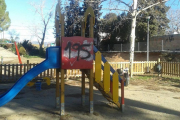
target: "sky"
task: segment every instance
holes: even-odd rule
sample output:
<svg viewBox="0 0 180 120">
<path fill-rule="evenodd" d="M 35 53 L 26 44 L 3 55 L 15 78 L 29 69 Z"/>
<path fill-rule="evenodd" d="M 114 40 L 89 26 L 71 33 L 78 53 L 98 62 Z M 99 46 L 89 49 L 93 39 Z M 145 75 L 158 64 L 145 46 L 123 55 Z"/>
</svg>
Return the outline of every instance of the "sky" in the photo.
<svg viewBox="0 0 180 120">
<path fill-rule="evenodd" d="M 31 40 L 33 43 L 35 40 L 37 44 L 37 38 L 33 36 L 33 33 L 32 33 L 34 26 L 38 26 L 41 30 L 41 24 L 40 26 L 41 20 L 40 22 L 40 17 L 36 12 L 35 14 L 35 10 L 30 4 L 30 2 L 38 3 L 39 0 L 5 0 L 7 6 L 6 10 L 9 12 L 9 16 L 11 20 L 11 25 L 7 32 L 6 30 L 4 34 L 5 39 L 6 38 L 10 38 L 9 33 L 9 31 L 15 30 L 17 34 L 18 32 L 19 34 L 19 38 L 18 42 L 21 42 L 26 39 L 27 40 Z M 45 42 L 53 42 L 55 41 L 53 32 L 54 22 L 54 16 L 53 16 L 48 26 Z M 52 6 L 52 2 L 49 0 L 47 0 L 46 5 L 47 8 L 45 9 L 49 10 L 48 5 Z M 53 14 L 54 12 L 56 10 L 53 10 Z M 2 38 L 2 34 L 1 32 L 1 36 Z M 37 31 L 40 32 L 42 31 Z"/>
<path fill-rule="evenodd" d="M 21 42 L 26 39 L 26 40 L 30 40 L 32 42 L 37 44 L 37 38 L 33 36 L 32 32 L 34 26 L 38 26 L 41 30 L 41 22 L 40 17 L 36 12 L 35 14 L 35 9 L 29 4 L 33 2 L 36 4 L 38 4 L 40 0 L 5 0 L 7 6 L 6 10 L 9 12 L 9 16 L 11 20 L 11 25 L 7 32 L 6 30 L 4 33 L 4 39 L 5 38 L 10 38 L 9 33 L 9 31 L 15 30 L 19 35 L 19 40 L 17 40 L 17 42 Z M 119 8 L 124 9 L 126 8 L 122 5 L 118 4 L 115 2 L 113 2 L 117 0 L 108 0 L 108 1 L 103 3 L 103 11 L 102 9 L 103 14 L 102 16 L 109 12 L 120 12 L 118 11 L 109 11 L 104 8 Z M 53 32 L 54 32 L 53 27 L 54 29 L 54 16 L 53 16 L 48 26 L 45 42 L 46 43 L 53 43 L 55 40 Z M 175 0 L 171 0 L 165 4 L 172 7 L 170 8 L 172 9 L 180 9 L 180 3 L 176 2 L 173 1 Z M 53 1 L 54 0 L 46 0 L 46 5 L 45 3 L 46 10 L 49 10 L 49 7 L 52 5 Z M 3 33 L 0 33 L 0 38 L 2 38 L 3 37 Z M 64 0 L 61 2 L 65 4 Z M 54 7 L 53 12 L 54 14 L 55 9 Z M 37 32 L 41 32 L 40 30 Z M 127 0 L 125 1 L 127 2 L 128 0 Z M 132 1 L 130 0 L 128 1 Z"/>
</svg>

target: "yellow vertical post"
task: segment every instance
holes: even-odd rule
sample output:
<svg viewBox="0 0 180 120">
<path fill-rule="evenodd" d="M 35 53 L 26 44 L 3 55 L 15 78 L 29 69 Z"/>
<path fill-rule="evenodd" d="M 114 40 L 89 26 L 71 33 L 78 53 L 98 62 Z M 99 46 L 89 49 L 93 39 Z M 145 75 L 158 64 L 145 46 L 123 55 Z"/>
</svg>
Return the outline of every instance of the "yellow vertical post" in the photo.
<svg viewBox="0 0 180 120">
<path fill-rule="evenodd" d="M 112 94 L 113 98 L 113 100 L 116 104 L 119 100 L 119 87 L 118 78 L 118 74 L 116 71 L 113 75 L 113 96 Z"/>
<path fill-rule="evenodd" d="M 110 65 L 107 61 L 104 65 L 104 70 L 103 81 L 104 91 L 107 93 L 109 93 L 110 89 Z"/>
<path fill-rule="evenodd" d="M 59 4 L 57 4 L 55 14 L 55 20 L 56 34 L 56 46 L 60 46 L 60 33 L 59 29 L 61 28 L 59 28 L 60 20 L 58 19 L 57 18 L 58 15 L 60 19 L 60 16 L 61 12 L 59 8 Z M 56 74 L 56 108 L 60 108 L 60 93 L 59 89 L 60 91 L 59 84 L 59 75 L 60 69 L 56 69 L 55 71 L 54 69 L 54 73 L 57 73 L 53 75 L 53 78 Z M 51 72 L 52 74 L 52 70 L 51 68 Z"/>
<path fill-rule="evenodd" d="M 92 114 L 94 110 L 93 103 L 93 69 L 90 69 L 90 75 L 89 82 L 90 80 L 89 85 L 89 95 L 90 109 L 90 113 Z"/>
<path fill-rule="evenodd" d="M 98 84 L 101 80 L 101 53 L 98 51 L 95 55 L 95 80 Z"/>
<path fill-rule="evenodd" d="M 64 14 L 61 14 L 61 37 L 64 37 Z M 60 42 L 60 47 L 61 45 L 61 40 Z"/>
<path fill-rule="evenodd" d="M 82 95 L 81 102 L 82 106 L 85 106 L 85 74 L 83 70 L 82 73 L 82 90 L 81 88 L 82 92 L 81 90 Z"/>
<path fill-rule="evenodd" d="M 65 103 L 64 98 L 65 100 L 64 91 L 65 91 L 64 86 L 65 81 L 64 80 L 64 71 L 65 70 L 61 69 L 61 113 L 59 114 L 64 115 L 65 115 Z M 61 14 L 61 37 L 64 37 L 64 14 Z M 60 44 L 61 46 L 61 41 Z"/>
<path fill-rule="evenodd" d="M 64 95 L 65 97 L 64 93 L 65 89 L 64 88 L 65 81 L 64 80 L 64 69 L 61 69 L 61 107 L 60 114 L 63 115 L 65 114 L 65 108 L 64 110 L 65 104 L 65 98 Z"/>
<path fill-rule="evenodd" d="M 90 84 L 89 90 L 90 96 L 89 95 L 90 109 L 90 113 L 92 114 L 94 112 L 93 101 L 93 69 L 90 69 L 90 80 L 89 84 Z M 93 18 L 91 15 L 89 22 L 90 20 L 90 25 L 89 34 L 90 38 L 94 38 L 93 31 L 93 25 L 94 27 Z"/>
<path fill-rule="evenodd" d="M 59 75 L 60 69 L 56 69 L 56 108 L 59 108 L 60 106 L 60 95 L 59 88 L 60 90 L 59 85 Z"/>
<path fill-rule="evenodd" d="M 81 36 L 84 37 L 85 37 L 85 24 L 83 20 L 81 23 Z"/>
<path fill-rule="evenodd" d="M 82 106 L 85 106 L 85 74 L 83 70 L 82 71 L 82 82 L 81 86 L 82 84 L 81 92 L 82 96 L 81 97 L 81 102 Z M 85 24 L 82 20 L 81 25 L 81 36 L 84 37 L 85 37 Z"/>
</svg>

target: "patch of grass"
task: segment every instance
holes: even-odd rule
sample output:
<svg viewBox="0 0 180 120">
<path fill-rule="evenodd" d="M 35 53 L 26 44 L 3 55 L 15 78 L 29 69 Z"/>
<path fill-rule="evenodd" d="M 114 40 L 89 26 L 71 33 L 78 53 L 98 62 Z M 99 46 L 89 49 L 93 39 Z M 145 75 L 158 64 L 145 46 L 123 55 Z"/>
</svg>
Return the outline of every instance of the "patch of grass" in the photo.
<svg viewBox="0 0 180 120">
<path fill-rule="evenodd" d="M 174 79 L 180 80 L 180 77 L 172 76 L 163 76 L 163 78 Z"/>
<path fill-rule="evenodd" d="M 180 83 L 180 78 L 179 77 L 171 76 L 164 76 L 162 79 L 163 81 L 175 83 Z"/>
</svg>

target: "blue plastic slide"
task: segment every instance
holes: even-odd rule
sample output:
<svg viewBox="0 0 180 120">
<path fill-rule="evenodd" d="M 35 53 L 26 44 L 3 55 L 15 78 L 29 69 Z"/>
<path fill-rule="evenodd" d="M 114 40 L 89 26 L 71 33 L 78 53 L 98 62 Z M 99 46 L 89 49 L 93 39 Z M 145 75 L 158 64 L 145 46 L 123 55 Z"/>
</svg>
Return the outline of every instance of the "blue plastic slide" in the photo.
<svg viewBox="0 0 180 120">
<path fill-rule="evenodd" d="M 45 60 L 41 63 L 34 67 L 22 76 L 10 89 L 0 96 L 0 107 L 4 105 L 13 99 L 26 85 L 26 84 L 39 74 L 48 69 L 53 68 L 60 68 L 60 47 L 51 47 L 46 49 L 46 60 Z"/>
</svg>

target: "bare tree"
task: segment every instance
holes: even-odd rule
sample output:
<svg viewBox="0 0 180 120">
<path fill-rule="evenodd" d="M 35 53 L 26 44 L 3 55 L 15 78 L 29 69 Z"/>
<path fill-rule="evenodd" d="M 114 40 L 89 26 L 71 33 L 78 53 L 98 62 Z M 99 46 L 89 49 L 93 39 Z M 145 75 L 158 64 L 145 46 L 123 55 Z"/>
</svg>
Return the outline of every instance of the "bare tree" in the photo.
<svg viewBox="0 0 180 120">
<path fill-rule="evenodd" d="M 46 10 L 45 4 L 46 2 L 46 0 L 40 0 L 40 3 L 39 4 L 35 3 L 30 3 L 31 6 L 35 9 L 35 13 L 39 15 L 41 21 L 40 22 L 41 25 L 33 25 L 33 28 L 31 29 L 33 36 L 35 36 L 37 38 L 40 48 L 41 51 L 43 49 L 44 41 L 46 36 L 47 28 L 51 18 L 53 17 L 54 9 L 53 9 L 55 5 L 56 1 L 55 3 L 55 0 L 53 1 L 49 10 Z"/>
<path fill-rule="evenodd" d="M 180 34 L 180 18 L 179 20 L 180 16 L 180 10 L 178 9 L 176 10 L 170 10 L 168 13 L 168 17 L 170 21 L 169 25 L 170 27 L 169 31 L 168 32 L 172 34 L 175 33 Z"/>
<path fill-rule="evenodd" d="M 110 10 L 123 11 L 129 13 L 131 17 L 130 17 L 132 22 L 131 23 L 130 43 L 130 64 L 129 69 L 130 67 L 131 78 L 133 74 L 133 66 L 134 56 L 135 40 L 136 34 L 135 36 L 136 22 L 137 17 L 141 12 L 145 11 L 150 8 L 161 3 L 163 3 L 167 1 L 170 1 L 168 0 L 157 0 L 156 4 L 155 1 L 150 0 L 146 0 L 144 1 L 148 3 L 148 5 L 146 6 L 142 4 L 140 4 L 140 1 L 142 0 L 132 0 L 127 2 L 126 0 L 117 0 L 115 1 L 119 3 L 115 3 L 117 4 L 112 7 L 114 8 L 107 8 Z M 122 6 L 122 5 L 126 6 L 119 9 L 118 6 Z M 112 0 L 110 0 L 110 3 L 108 4 L 112 4 L 112 1 L 115 2 Z"/>
<path fill-rule="evenodd" d="M 10 35 L 11 41 L 12 42 L 13 42 L 19 39 L 19 33 L 17 33 L 14 29 L 12 30 L 11 30 L 7 33 Z"/>
</svg>

